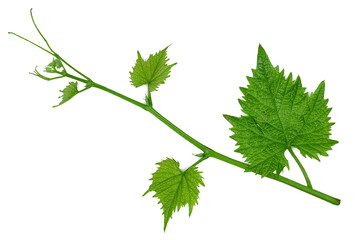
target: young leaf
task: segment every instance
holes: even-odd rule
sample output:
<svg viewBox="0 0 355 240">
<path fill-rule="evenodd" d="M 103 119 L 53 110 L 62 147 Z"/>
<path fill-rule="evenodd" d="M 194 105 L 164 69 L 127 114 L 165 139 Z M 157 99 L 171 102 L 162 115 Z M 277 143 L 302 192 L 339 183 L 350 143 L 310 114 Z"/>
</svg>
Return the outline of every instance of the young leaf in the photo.
<svg viewBox="0 0 355 240">
<path fill-rule="evenodd" d="M 75 96 L 79 92 L 77 88 L 78 82 L 69 82 L 69 85 L 67 86 L 62 90 L 59 91 L 63 93 L 63 95 L 58 98 L 62 98 L 61 102 L 57 105 L 53 106 L 53 107 L 57 107 L 63 104 L 68 101 Z"/>
<path fill-rule="evenodd" d="M 325 85 L 322 81 L 315 92 L 309 95 L 302 86 L 300 76 L 293 80 L 292 74 L 285 78 L 283 69 L 280 73 L 279 67 L 273 67 L 264 49 L 259 45 L 257 61 L 257 68 L 253 71 L 253 77 L 247 77 L 249 84 L 247 88 L 240 88 L 244 95 L 243 100 L 239 99 L 239 102 L 246 116 L 236 117 L 225 115 L 223 116 L 234 126 L 231 129 L 235 134 L 230 137 L 237 141 L 238 147 L 236 151 L 243 154 L 250 166 L 246 171 L 252 171 L 262 176 L 265 176 L 276 171 L 276 174 L 280 174 L 284 167 L 288 167 L 288 162 L 284 155 L 284 151 L 293 147 L 298 148 L 303 156 L 307 156 L 319 160 L 318 155 L 327 156 L 327 151 L 338 142 L 329 138 L 331 127 L 334 123 L 329 122 L 330 118 L 328 115 L 331 109 L 327 107 L 328 100 L 324 99 L 324 93 Z"/>
<path fill-rule="evenodd" d="M 194 205 L 198 204 L 197 200 L 199 195 L 198 185 L 204 186 L 201 174 L 197 169 L 197 167 L 192 167 L 183 172 L 179 167 L 179 163 L 173 159 L 168 158 L 156 164 L 159 166 L 151 179 L 152 183 L 149 188 L 144 194 L 143 196 L 154 190 L 155 194 L 153 197 L 159 198 L 159 203 L 162 203 L 162 207 L 164 216 L 164 232 L 168 222 L 174 212 L 187 204 L 189 207 L 189 216 L 191 215 Z"/>
<path fill-rule="evenodd" d="M 46 67 L 44 71 L 50 73 L 52 73 L 65 72 L 65 71 L 64 67 L 62 63 L 59 59 L 55 58 L 54 58 L 51 63 L 49 63 Z M 60 71 L 61 68 L 63 68 L 63 71 Z"/>
<path fill-rule="evenodd" d="M 136 87 L 139 87 L 143 85 L 148 84 L 148 90 L 151 92 L 156 91 L 160 84 L 163 84 L 169 76 L 171 68 L 177 63 L 169 65 L 166 63 L 170 60 L 167 57 L 167 46 L 166 48 L 153 55 L 149 56 L 148 60 L 144 60 L 141 56 L 140 51 L 137 52 L 138 56 L 137 60 L 132 72 L 130 72 L 131 83 Z"/>
</svg>

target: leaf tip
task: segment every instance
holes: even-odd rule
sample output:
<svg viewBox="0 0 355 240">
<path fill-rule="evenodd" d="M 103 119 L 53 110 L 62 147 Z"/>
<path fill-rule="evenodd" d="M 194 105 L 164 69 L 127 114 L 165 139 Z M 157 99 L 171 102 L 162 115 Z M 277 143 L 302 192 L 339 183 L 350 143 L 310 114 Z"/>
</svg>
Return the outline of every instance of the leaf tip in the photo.
<svg viewBox="0 0 355 240">
<path fill-rule="evenodd" d="M 265 50 L 259 42 L 258 49 L 258 55 L 263 54 L 267 55 L 266 54 L 266 51 Z"/>
<path fill-rule="evenodd" d="M 166 230 L 169 219 L 168 217 L 164 216 L 164 233 Z"/>
<path fill-rule="evenodd" d="M 325 87 L 325 82 L 323 79 L 322 83 L 321 81 L 317 88 L 314 92 L 317 96 L 318 95 L 320 94 L 321 97 L 324 97 Z"/>
<path fill-rule="evenodd" d="M 143 197 L 150 192 L 150 189 L 149 189 L 141 196 Z"/>
<path fill-rule="evenodd" d="M 170 44 L 163 49 L 163 51 L 166 51 L 172 44 L 173 43 Z"/>
<path fill-rule="evenodd" d="M 193 210 L 193 206 L 190 206 L 189 204 L 189 216 L 190 218 Z"/>
<path fill-rule="evenodd" d="M 263 69 L 272 67 L 271 61 L 270 60 L 264 48 L 259 43 L 257 58 L 257 68 L 259 68 Z"/>
<path fill-rule="evenodd" d="M 137 52 L 138 59 L 142 59 L 141 55 L 138 49 Z"/>
<path fill-rule="evenodd" d="M 225 114 L 223 114 L 223 117 L 229 122 L 231 122 L 232 116 Z"/>
<path fill-rule="evenodd" d="M 325 87 L 325 80 L 324 80 L 320 82 L 319 87 L 321 87 L 323 90 Z"/>
</svg>

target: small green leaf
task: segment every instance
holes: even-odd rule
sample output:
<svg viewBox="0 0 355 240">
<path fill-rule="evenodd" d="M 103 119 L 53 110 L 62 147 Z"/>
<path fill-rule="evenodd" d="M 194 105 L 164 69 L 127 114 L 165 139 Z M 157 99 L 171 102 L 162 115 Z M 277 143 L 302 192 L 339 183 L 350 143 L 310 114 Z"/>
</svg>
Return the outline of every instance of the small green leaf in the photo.
<svg viewBox="0 0 355 240">
<path fill-rule="evenodd" d="M 199 195 L 199 185 L 205 186 L 204 185 L 201 174 L 197 169 L 197 167 L 192 167 L 183 172 L 179 167 L 179 163 L 173 159 L 168 158 L 156 164 L 159 166 L 151 179 L 152 183 L 149 188 L 144 194 L 143 196 L 154 190 L 155 194 L 153 197 L 159 198 L 163 210 L 164 220 L 164 232 L 168 222 L 174 212 L 187 204 L 189 207 L 189 216 L 191 215 L 194 205 L 198 204 L 197 200 Z"/>
<path fill-rule="evenodd" d="M 163 84 L 169 76 L 171 69 L 176 63 L 169 65 L 166 63 L 170 60 L 167 57 L 167 46 L 166 48 L 153 55 L 149 56 L 148 60 L 144 60 L 141 55 L 139 51 L 137 52 L 138 56 L 135 66 L 133 68 L 132 72 L 130 72 L 131 83 L 136 87 L 139 87 L 143 85 L 148 84 L 148 90 L 151 92 L 156 91 L 160 84 Z"/>
<path fill-rule="evenodd" d="M 302 86 L 300 77 L 293 79 L 292 74 L 285 78 L 284 71 L 280 71 L 278 66 L 274 67 L 265 51 L 260 44 L 257 59 L 257 67 L 253 71 L 253 77 L 247 77 L 249 84 L 247 88 L 240 88 L 244 96 L 239 102 L 246 116 L 236 117 L 225 115 L 224 116 L 234 127 L 230 129 L 235 133 L 230 137 L 237 141 L 238 148 L 236 152 L 242 153 L 246 160 L 251 165 L 245 170 L 255 172 L 263 177 L 274 172 L 279 175 L 284 168 L 289 167 L 288 162 L 284 155 L 285 151 L 293 147 L 298 148 L 303 156 L 307 156 L 319 160 L 318 155 L 327 156 L 327 151 L 331 150 L 336 141 L 329 138 L 331 127 L 334 123 L 331 124 L 329 114 L 331 109 L 327 107 L 328 100 L 324 98 L 324 91 L 325 85 L 322 81 L 314 93 L 308 94 Z"/>
<path fill-rule="evenodd" d="M 62 90 L 59 91 L 63 93 L 63 95 L 58 98 L 62 98 L 62 101 L 57 105 L 56 105 L 52 107 L 57 107 L 63 104 L 68 101 L 75 96 L 79 92 L 77 88 L 78 82 L 69 82 L 69 85 L 67 86 Z"/>
<path fill-rule="evenodd" d="M 44 71 L 49 73 L 53 73 L 64 72 L 64 67 L 62 63 L 59 59 L 55 58 L 54 58 L 51 63 L 50 63 L 46 66 Z M 63 68 L 63 71 L 60 71 L 61 68 Z"/>
</svg>

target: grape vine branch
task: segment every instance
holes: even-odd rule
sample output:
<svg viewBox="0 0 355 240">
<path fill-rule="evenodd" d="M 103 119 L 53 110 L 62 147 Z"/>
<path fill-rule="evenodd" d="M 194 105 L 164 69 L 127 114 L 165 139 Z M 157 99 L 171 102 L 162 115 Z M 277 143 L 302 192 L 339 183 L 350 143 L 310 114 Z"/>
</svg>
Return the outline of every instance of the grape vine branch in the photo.
<svg viewBox="0 0 355 240">
<path fill-rule="evenodd" d="M 109 93 L 126 101 L 150 113 L 167 126 L 187 141 L 202 151 L 202 153 L 197 155 L 199 158 L 189 169 L 195 168 L 200 163 L 210 158 L 214 158 L 240 168 L 243 169 L 247 169 L 251 164 L 240 161 L 231 158 L 213 150 L 200 142 L 186 133 L 159 113 L 153 106 L 152 98 L 149 90 L 146 98 L 146 102 L 144 103 L 135 100 L 123 94 L 99 84 L 72 66 L 56 52 L 52 48 L 35 23 L 31 8 L 31 18 L 36 29 L 44 41 L 48 49 L 45 48 L 13 32 L 8 32 L 11 34 L 28 42 L 49 54 L 59 61 L 54 61 L 48 67 L 47 72 L 59 74 L 59 76 L 53 78 L 49 78 L 42 75 L 36 70 L 33 74 L 46 80 L 49 81 L 60 78 L 67 78 L 75 80 L 85 84 L 85 88 L 80 91 L 76 91 L 76 86 L 72 86 L 77 93 L 84 91 L 91 88 L 96 88 Z M 305 185 L 302 184 L 272 172 L 263 176 L 285 184 L 316 197 L 332 204 L 337 205 L 341 204 L 339 199 L 314 189 L 306 172 L 302 165 L 290 147 L 289 146 L 288 150 L 296 161 L 304 176 L 307 184 Z M 75 72 L 78 76 L 68 73 L 65 66 Z M 67 101 L 63 96 L 63 102 Z M 61 63 L 65 63 L 62 66 Z"/>
</svg>

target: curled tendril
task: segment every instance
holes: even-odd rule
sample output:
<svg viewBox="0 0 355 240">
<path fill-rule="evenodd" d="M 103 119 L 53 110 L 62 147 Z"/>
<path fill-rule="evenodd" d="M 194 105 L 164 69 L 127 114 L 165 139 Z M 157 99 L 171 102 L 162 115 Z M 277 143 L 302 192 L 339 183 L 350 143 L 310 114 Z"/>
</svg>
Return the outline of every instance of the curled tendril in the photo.
<svg viewBox="0 0 355 240">
<path fill-rule="evenodd" d="M 65 75 L 51 78 L 45 76 L 39 73 L 37 69 L 37 65 L 34 71 L 35 72 L 31 72 L 29 73 L 38 77 L 47 81 L 50 81 L 56 79 L 66 77 L 64 76 Z"/>
</svg>

